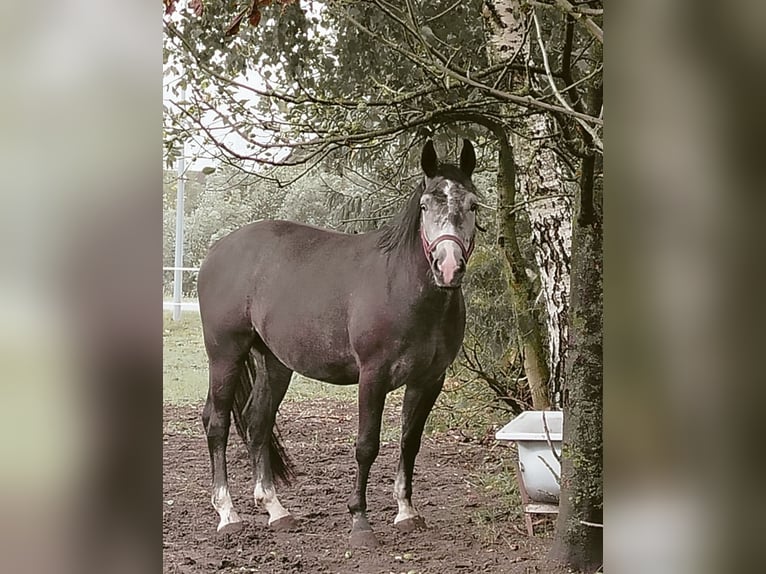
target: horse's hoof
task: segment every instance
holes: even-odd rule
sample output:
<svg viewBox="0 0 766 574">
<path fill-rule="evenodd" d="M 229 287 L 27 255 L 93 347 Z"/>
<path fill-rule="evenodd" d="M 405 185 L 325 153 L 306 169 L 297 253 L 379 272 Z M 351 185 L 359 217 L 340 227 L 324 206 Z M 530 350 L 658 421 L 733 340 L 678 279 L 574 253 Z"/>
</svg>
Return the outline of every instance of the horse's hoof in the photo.
<svg viewBox="0 0 766 574">
<path fill-rule="evenodd" d="M 298 521 L 291 515 L 286 515 L 274 521 L 269 523 L 269 526 L 272 530 L 277 531 L 292 530 L 298 526 Z"/>
<path fill-rule="evenodd" d="M 395 527 L 402 533 L 407 533 L 412 532 L 418 530 L 424 530 L 428 528 L 425 521 L 421 516 L 416 516 L 414 517 L 405 519 L 399 522 L 395 523 Z"/>
<path fill-rule="evenodd" d="M 379 546 L 379 543 L 373 531 L 371 530 L 359 530 L 355 531 L 352 531 L 350 537 L 350 546 L 353 548 L 375 548 Z"/>
<path fill-rule="evenodd" d="M 240 521 L 238 522 L 230 522 L 223 526 L 218 528 L 217 535 L 222 536 L 235 534 L 239 532 L 243 529 L 244 523 Z"/>
</svg>

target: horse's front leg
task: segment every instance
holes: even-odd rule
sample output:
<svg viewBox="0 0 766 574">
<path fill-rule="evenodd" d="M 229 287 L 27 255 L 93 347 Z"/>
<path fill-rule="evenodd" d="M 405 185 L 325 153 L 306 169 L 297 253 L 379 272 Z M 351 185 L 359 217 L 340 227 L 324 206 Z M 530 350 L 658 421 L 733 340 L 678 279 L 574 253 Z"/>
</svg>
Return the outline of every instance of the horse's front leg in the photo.
<svg viewBox="0 0 766 574">
<path fill-rule="evenodd" d="M 428 384 L 411 384 L 406 387 L 402 410 L 402 429 L 400 449 L 400 458 L 394 486 L 394 496 L 398 505 L 398 512 L 394 522 L 396 527 L 401 531 L 407 532 L 426 527 L 425 521 L 417 512 L 411 502 L 412 490 L 412 482 L 415 460 L 420 448 L 422 435 L 426 421 L 443 386 L 444 375 L 438 381 Z"/>
<path fill-rule="evenodd" d="M 352 516 L 352 525 L 350 542 L 353 547 L 377 547 L 377 540 L 368 521 L 366 512 L 367 506 L 366 493 L 369 471 L 379 452 L 381 422 L 386 393 L 386 385 L 374 377 L 366 377 L 361 374 L 359 383 L 358 398 L 359 417 L 358 432 L 355 447 L 355 453 L 357 464 L 357 471 L 354 491 L 348 501 L 348 508 Z"/>
</svg>

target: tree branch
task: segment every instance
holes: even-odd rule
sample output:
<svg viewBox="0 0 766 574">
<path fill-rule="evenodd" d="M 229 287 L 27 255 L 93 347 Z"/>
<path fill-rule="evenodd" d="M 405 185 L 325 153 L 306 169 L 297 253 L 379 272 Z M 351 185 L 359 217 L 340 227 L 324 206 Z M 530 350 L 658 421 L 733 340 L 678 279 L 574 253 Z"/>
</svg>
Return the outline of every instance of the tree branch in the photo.
<svg viewBox="0 0 766 574">
<path fill-rule="evenodd" d="M 556 98 L 567 110 L 571 111 L 574 118 L 580 125 L 591 137 L 594 144 L 599 150 L 603 152 L 603 143 L 597 133 L 584 121 L 579 117 L 575 116 L 574 113 L 580 114 L 580 112 L 575 112 L 558 90 L 553 77 L 551 73 L 546 50 L 542 38 L 541 30 L 536 12 L 532 10 L 532 16 L 536 31 L 537 39 L 546 71 L 546 75 L 550 86 Z M 575 91 L 575 98 L 577 96 Z"/>
<path fill-rule="evenodd" d="M 528 0 L 527 3 L 532 6 L 537 6 L 550 9 L 556 8 L 581 23 L 594 38 L 603 44 L 603 30 L 594 22 L 590 16 L 599 16 L 603 15 L 603 9 L 594 9 L 586 7 L 576 7 L 566 0 L 554 0 L 555 6 L 549 3 L 532 0 Z"/>
<path fill-rule="evenodd" d="M 570 108 L 557 106 L 533 99 L 529 96 L 522 96 L 497 89 L 469 78 L 467 72 L 464 74 L 445 65 L 436 63 L 440 67 L 442 72 L 466 85 L 478 88 L 502 100 L 509 101 L 527 107 L 532 107 L 548 111 L 552 111 L 571 116 L 592 124 L 601 126 L 604 122 L 600 118 L 577 112 Z M 351 16 L 343 13 L 344 17 L 361 31 L 398 52 L 425 71 L 429 72 L 433 75 L 433 70 L 429 67 L 428 62 L 424 62 L 420 57 L 405 50 L 394 43 L 376 34 L 368 29 Z"/>
<path fill-rule="evenodd" d="M 562 11 L 569 15 L 576 20 L 582 22 L 590 34 L 600 42 L 603 44 L 603 32 L 599 26 L 588 16 L 574 7 L 568 0 L 555 0 L 556 3 Z"/>
</svg>

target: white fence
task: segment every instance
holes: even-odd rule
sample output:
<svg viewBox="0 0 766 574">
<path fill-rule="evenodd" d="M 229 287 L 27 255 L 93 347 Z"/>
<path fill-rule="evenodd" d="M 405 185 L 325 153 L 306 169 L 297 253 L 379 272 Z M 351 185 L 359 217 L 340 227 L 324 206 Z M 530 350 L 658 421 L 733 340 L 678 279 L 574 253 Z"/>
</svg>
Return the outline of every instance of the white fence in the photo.
<svg viewBox="0 0 766 574">
<path fill-rule="evenodd" d="M 192 311 L 199 312 L 199 303 L 196 301 L 188 301 L 177 303 L 173 301 L 163 301 L 163 310 L 172 310 L 179 309 L 179 311 Z"/>
</svg>

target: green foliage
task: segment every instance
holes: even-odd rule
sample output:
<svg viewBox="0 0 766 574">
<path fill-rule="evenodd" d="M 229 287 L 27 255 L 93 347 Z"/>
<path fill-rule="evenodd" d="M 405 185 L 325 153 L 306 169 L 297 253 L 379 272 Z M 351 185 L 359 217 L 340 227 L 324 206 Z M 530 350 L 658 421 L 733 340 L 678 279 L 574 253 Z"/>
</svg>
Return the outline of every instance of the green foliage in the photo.
<svg viewBox="0 0 766 574">
<path fill-rule="evenodd" d="M 476 126 L 491 121 L 512 130 L 515 116 L 525 114 L 527 108 L 549 110 L 553 96 L 545 69 L 528 65 L 522 58 L 542 61 L 542 44 L 557 80 L 593 79 L 581 89 L 600 84 L 601 51 L 590 48 L 594 38 L 580 25 L 574 26 L 561 9 L 535 10 L 541 29 L 532 33 L 528 55 L 495 64 L 490 62 L 489 38 L 500 17 L 491 13 L 495 2 L 438 0 L 433 2 L 346 1 L 263 7 L 263 18 L 257 26 L 242 25 L 232 37 L 225 36 L 232 20 L 242 7 L 229 0 L 210 0 L 201 18 L 185 11 L 166 21 L 164 56 L 166 80 L 176 100 L 166 108 L 165 137 L 167 159 L 177 155 L 181 140 L 193 134 L 221 147 L 228 159 L 237 156 L 258 162 L 297 165 L 353 159 L 345 151 L 354 150 L 353 165 L 372 168 L 387 152 L 407 146 L 413 139 L 436 133 L 439 127 L 476 134 Z M 567 129 L 560 149 L 573 149 L 571 108 L 555 105 L 556 117 Z M 582 95 L 570 90 L 567 94 L 578 108 Z M 525 5 L 516 17 L 529 18 L 532 9 Z M 517 111 L 506 106 L 509 100 L 522 105 Z M 215 131 L 207 129 L 215 117 Z M 244 145 L 231 148 L 232 140 Z"/>
<path fill-rule="evenodd" d="M 192 134 L 217 144 L 238 141 L 237 154 L 257 162 L 298 165 L 322 162 L 334 169 L 339 165 L 362 167 L 374 172 L 391 163 L 386 156 L 408 150 L 414 138 L 434 133 L 433 127 L 461 122 L 460 135 L 474 134 L 455 113 L 499 113 L 499 102 L 487 100 L 474 88 L 449 81 L 443 70 L 446 61 L 466 73 L 488 67 L 480 0 L 460 3 L 445 0 L 411 6 L 413 13 L 402 4 L 375 2 L 334 2 L 303 7 L 292 5 L 277 11 L 270 10 L 258 26 L 243 26 L 233 38 L 222 38 L 234 11 L 230 2 L 210 2 L 202 19 L 187 14 L 168 24 L 165 45 L 165 72 L 176 101 L 167 108 L 165 127 L 166 158 L 176 157 L 181 141 Z M 200 128 L 215 117 L 230 139 Z M 285 149 L 294 151 L 285 158 Z"/>
</svg>

